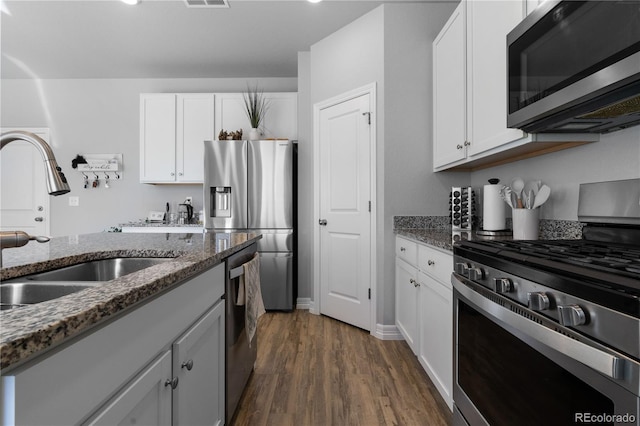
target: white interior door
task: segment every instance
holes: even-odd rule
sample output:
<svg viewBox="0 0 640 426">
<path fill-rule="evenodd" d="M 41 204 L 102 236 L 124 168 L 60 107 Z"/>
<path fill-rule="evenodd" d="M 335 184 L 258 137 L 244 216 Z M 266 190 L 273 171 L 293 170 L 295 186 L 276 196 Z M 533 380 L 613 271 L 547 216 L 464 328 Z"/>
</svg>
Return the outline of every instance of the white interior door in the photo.
<svg viewBox="0 0 640 426">
<path fill-rule="evenodd" d="M 50 219 L 49 196 L 47 192 L 42 156 L 33 145 L 27 142 L 18 140 L 7 144 L 0 152 L 0 229 L 5 231 L 20 230 L 32 235 L 50 235 Z M 47 129 L 2 129 L 3 132 L 10 130 L 24 130 L 33 132 L 49 143 L 49 134 Z"/>
<path fill-rule="evenodd" d="M 371 94 L 367 93 L 319 110 L 319 146 L 320 168 L 319 172 L 320 200 L 320 224 L 320 313 L 367 330 L 371 329 L 371 301 L 370 297 L 371 279 L 371 154 L 372 134 L 369 120 L 371 111 L 370 102 Z"/>
</svg>

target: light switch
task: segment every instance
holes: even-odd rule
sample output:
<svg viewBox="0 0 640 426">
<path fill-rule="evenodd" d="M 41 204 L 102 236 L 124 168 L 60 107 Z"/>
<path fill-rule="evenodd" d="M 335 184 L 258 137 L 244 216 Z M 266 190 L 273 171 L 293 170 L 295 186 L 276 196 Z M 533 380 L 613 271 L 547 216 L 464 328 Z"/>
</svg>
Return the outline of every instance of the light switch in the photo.
<svg viewBox="0 0 640 426">
<path fill-rule="evenodd" d="M 79 206 L 79 197 L 77 196 L 70 196 L 69 199 L 69 206 Z"/>
</svg>

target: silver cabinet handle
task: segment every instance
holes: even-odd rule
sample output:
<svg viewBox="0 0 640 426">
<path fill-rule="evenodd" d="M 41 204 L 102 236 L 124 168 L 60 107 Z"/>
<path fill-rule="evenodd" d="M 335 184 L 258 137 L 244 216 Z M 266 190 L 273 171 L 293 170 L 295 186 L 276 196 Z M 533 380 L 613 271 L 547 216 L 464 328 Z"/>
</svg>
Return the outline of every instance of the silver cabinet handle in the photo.
<svg viewBox="0 0 640 426">
<path fill-rule="evenodd" d="M 628 360 L 595 348 L 521 316 L 485 298 L 468 287 L 456 278 L 452 277 L 451 281 L 456 291 L 472 303 L 472 307 L 483 312 L 488 316 L 498 319 L 542 344 L 564 354 L 613 379 L 623 379 Z"/>
<path fill-rule="evenodd" d="M 181 172 L 178 173 L 179 176 L 183 176 L 183 173 Z"/>
<path fill-rule="evenodd" d="M 406 250 L 406 248 L 404 247 L 400 247 L 400 251 L 403 252 L 407 251 Z"/>
<path fill-rule="evenodd" d="M 44 218 L 42 217 L 36 217 L 34 220 L 37 222 L 43 222 L 44 220 Z"/>
<path fill-rule="evenodd" d="M 435 261 L 429 259 L 427 263 L 430 267 L 431 266 L 435 264 Z"/>
<path fill-rule="evenodd" d="M 166 388 L 166 386 L 170 386 L 172 390 L 173 389 L 176 389 L 178 385 L 179 380 L 178 377 L 175 377 L 171 379 L 167 379 L 164 384 Z"/>
<path fill-rule="evenodd" d="M 328 225 L 327 224 L 327 220 L 325 219 L 320 219 L 319 221 L 319 225 L 324 226 Z"/>
<path fill-rule="evenodd" d="M 463 145 L 459 144 L 458 143 L 456 147 L 458 150 L 463 149 Z"/>
<path fill-rule="evenodd" d="M 172 172 L 171 171 L 170 176 L 174 177 L 172 176 L 175 176 L 175 174 L 176 173 Z"/>
<path fill-rule="evenodd" d="M 190 372 L 193 367 L 193 360 L 191 359 L 187 361 L 182 363 L 181 368 L 186 368 Z"/>
<path fill-rule="evenodd" d="M 471 143 L 470 141 L 465 141 L 464 144 L 464 146 L 468 146 L 472 144 Z"/>
<path fill-rule="evenodd" d="M 414 285 L 415 288 L 416 286 L 416 288 L 420 286 L 419 281 L 418 283 L 415 279 L 411 278 L 409 281 L 410 283 Z"/>
</svg>

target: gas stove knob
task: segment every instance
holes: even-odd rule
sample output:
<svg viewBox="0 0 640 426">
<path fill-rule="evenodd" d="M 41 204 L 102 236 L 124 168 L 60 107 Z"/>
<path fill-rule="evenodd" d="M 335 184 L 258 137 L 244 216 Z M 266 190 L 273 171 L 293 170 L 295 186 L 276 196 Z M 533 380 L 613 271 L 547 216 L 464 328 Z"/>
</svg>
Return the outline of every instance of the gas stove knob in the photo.
<svg viewBox="0 0 640 426">
<path fill-rule="evenodd" d="M 548 309 L 550 305 L 549 297 L 543 292 L 532 292 L 528 294 L 528 300 L 529 308 L 536 311 L 542 311 Z"/>
<path fill-rule="evenodd" d="M 473 267 L 468 270 L 468 275 L 470 280 L 476 281 L 483 280 L 485 277 L 484 269 L 483 271 L 480 267 Z"/>
<path fill-rule="evenodd" d="M 586 324 L 587 320 L 586 315 L 583 309 L 578 305 L 561 305 L 557 307 L 559 319 L 560 323 L 564 326 L 576 326 Z"/>
<path fill-rule="evenodd" d="M 513 291 L 514 289 L 513 282 L 508 278 L 494 278 L 493 282 L 494 286 L 494 291 L 498 293 L 509 293 Z"/>
<path fill-rule="evenodd" d="M 455 268 L 456 273 L 457 273 L 460 275 L 466 276 L 468 272 L 469 268 L 469 264 L 461 262 L 460 263 L 456 263 Z"/>
</svg>

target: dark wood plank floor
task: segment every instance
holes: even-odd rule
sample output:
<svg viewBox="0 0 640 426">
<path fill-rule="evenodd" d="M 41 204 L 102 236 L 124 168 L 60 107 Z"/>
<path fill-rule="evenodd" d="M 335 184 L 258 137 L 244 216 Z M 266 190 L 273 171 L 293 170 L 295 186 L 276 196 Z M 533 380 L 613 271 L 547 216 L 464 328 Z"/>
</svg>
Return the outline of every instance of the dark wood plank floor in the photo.
<svg viewBox="0 0 640 426">
<path fill-rule="evenodd" d="M 327 317 L 314 315 L 301 309 L 290 313 L 267 313 L 260 319 L 258 357 L 255 369 L 242 398 L 232 426 L 280 426 L 293 425 L 297 426 L 406 425 L 451 425 L 451 413 L 406 343 L 402 341 L 383 341 L 373 337 L 367 332 Z"/>
</svg>

